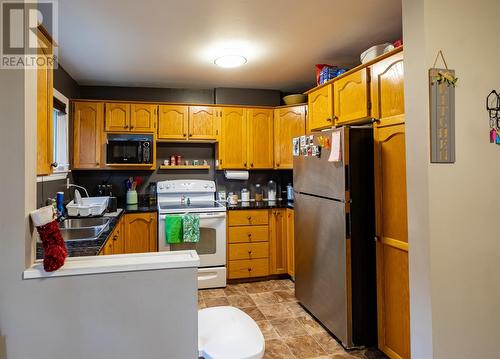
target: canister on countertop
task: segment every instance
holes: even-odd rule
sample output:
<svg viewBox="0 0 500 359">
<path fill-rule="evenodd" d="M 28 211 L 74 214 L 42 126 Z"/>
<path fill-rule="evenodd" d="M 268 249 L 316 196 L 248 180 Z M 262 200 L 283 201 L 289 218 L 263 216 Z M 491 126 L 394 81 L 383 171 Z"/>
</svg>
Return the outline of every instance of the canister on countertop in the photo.
<svg viewBox="0 0 500 359">
<path fill-rule="evenodd" d="M 244 202 L 249 202 L 250 200 L 250 193 L 248 189 L 247 188 L 243 188 L 241 191 L 241 201 Z"/>
<path fill-rule="evenodd" d="M 255 187 L 255 201 L 257 202 L 261 202 L 263 199 L 263 192 L 262 188 L 260 184 L 256 184 Z"/>
<path fill-rule="evenodd" d="M 175 162 L 177 166 L 182 165 L 182 156 L 180 155 L 176 155 L 175 158 Z"/>
<path fill-rule="evenodd" d="M 271 180 L 268 183 L 268 201 L 276 201 L 277 193 L 277 185 L 275 181 Z"/>
<path fill-rule="evenodd" d="M 176 166 L 176 157 L 175 155 L 171 155 L 170 160 L 170 165 L 174 166 L 175 164 Z"/>
<path fill-rule="evenodd" d="M 227 197 L 227 201 L 229 205 L 237 205 L 238 203 L 238 195 L 233 193 L 234 192 L 230 192 Z"/>
</svg>

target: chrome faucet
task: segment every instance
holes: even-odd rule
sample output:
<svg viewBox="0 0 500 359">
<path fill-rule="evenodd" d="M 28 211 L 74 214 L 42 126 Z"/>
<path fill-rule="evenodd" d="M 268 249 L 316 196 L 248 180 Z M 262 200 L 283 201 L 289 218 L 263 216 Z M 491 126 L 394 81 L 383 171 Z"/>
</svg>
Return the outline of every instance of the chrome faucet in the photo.
<svg viewBox="0 0 500 359">
<path fill-rule="evenodd" d="M 67 189 L 70 189 L 68 188 L 73 187 L 81 189 L 84 191 L 87 197 L 90 197 L 88 191 L 82 186 L 81 186 L 74 184 L 67 183 Z"/>
</svg>

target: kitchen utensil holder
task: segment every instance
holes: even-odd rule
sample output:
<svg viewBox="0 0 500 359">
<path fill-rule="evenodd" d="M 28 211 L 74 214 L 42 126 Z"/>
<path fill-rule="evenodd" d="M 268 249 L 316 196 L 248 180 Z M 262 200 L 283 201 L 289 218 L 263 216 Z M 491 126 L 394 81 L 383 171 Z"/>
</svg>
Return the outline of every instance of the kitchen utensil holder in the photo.
<svg viewBox="0 0 500 359">
<path fill-rule="evenodd" d="M 135 190 L 128 190 L 126 194 L 126 203 L 129 205 L 133 205 L 138 203 L 138 198 L 137 191 Z"/>
</svg>

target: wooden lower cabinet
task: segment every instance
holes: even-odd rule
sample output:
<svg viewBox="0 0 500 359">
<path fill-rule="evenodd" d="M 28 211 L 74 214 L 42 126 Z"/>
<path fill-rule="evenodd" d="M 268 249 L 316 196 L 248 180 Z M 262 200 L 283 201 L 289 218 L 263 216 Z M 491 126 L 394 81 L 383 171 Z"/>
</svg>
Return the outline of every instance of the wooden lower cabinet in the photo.
<svg viewBox="0 0 500 359">
<path fill-rule="evenodd" d="M 124 221 L 122 216 L 118 222 L 115 227 L 113 231 L 109 236 L 106 242 L 101 250 L 99 254 L 102 255 L 121 254 L 125 254 L 125 238 L 123 229 Z"/>
<path fill-rule="evenodd" d="M 261 277 L 272 275 L 290 274 L 287 258 L 290 254 L 288 250 L 288 229 L 293 218 L 288 216 L 289 210 L 280 207 L 280 209 L 240 210 L 228 211 L 227 245 L 228 261 L 228 279 L 237 279 Z"/>
<path fill-rule="evenodd" d="M 123 230 L 125 238 L 124 249 L 124 253 L 132 253 L 157 252 L 157 214 L 152 212 L 147 212 L 145 213 L 136 213 L 124 214 L 123 219 L 124 223 Z"/>
<path fill-rule="evenodd" d="M 270 274 L 285 274 L 288 272 L 287 263 L 287 232 L 286 209 L 272 209 L 270 212 L 270 221 L 269 226 L 270 236 Z"/>
<path fill-rule="evenodd" d="M 409 301 L 408 247 L 406 194 L 405 132 L 404 117 L 400 116 L 400 124 L 387 126 L 376 126 L 374 130 L 376 199 L 377 249 L 377 293 L 378 315 L 378 334 L 379 348 L 391 358 L 410 358 L 410 324 Z"/>
<path fill-rule="evenodd" d="M 241 260 L 234 261 L 230 261 L 229 265 L 228 274 L 228 278 L 231 279 L 249 278 L 258 277 L 264 277 L 269 275 L 269 261 L 268 257 L 263 259 Z"/>
<path fill-rule="evenodd" d="M 295 275 L 294 247 L 294 210 L 290 208 L 286 210 L 287 220 L 287 271 L 290 276 L 294 277 Z"/>
</svg>

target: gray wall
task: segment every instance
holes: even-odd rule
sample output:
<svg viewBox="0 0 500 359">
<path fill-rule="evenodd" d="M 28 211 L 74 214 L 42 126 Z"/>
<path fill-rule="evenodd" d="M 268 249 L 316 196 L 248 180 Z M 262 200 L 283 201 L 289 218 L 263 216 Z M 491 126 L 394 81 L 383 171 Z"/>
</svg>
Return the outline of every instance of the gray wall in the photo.
<svg viewBox="0 0 500 359">
<path fill-rule="evenodd" d="M 63 94 L 68 98 L 71 99 L 80 97 L 80 87 L 76 81 L 67 73 L 63 67 L 59 64 L 57 69 L 54 70 L 54 88 Z"/>
<path fill-rule="evenodd" d="M 90 99 L 104 99 L 113 100 L 136 101 L 152 101 L 163 102 L 186 103 L 195 103 L 210 104 L 214 103 L 214 89 L 188 89 L 166 88 L 134 87 L 99 86 L 80 86 L 80 92 L 81 98 Z"/>
<path fill-rule="evenodd" d="M 150 271 L 57 278 L 22 281 L 22 272 L 31 262 L 33 250 L 32 232 L 28 213 L 36 208 L 36 72 L 26 71 L 28 86 L 25 94 L 24 71 L 0 70 L 0 142 L 4 148 L 15 148 L 15 151 L 0 151 L 0 166 L 9 169 L 2 178 L 2 199 L 7 205 L 0 207 L 0 359 L 53 359 L 166 358 L 191 359 L 197 357 L 197 336 L 196 287 L 195 270 L 163 271 Z"/>
<path fill-rule="evenodd" d="M 235 104 L 253 106 L 251 105 L 270 106 L 279 106 L 281 103 L 281 92 L 277 90 L 247 89 L 243 88 L 215 88 L 215 104 Z"/>
</svg>

